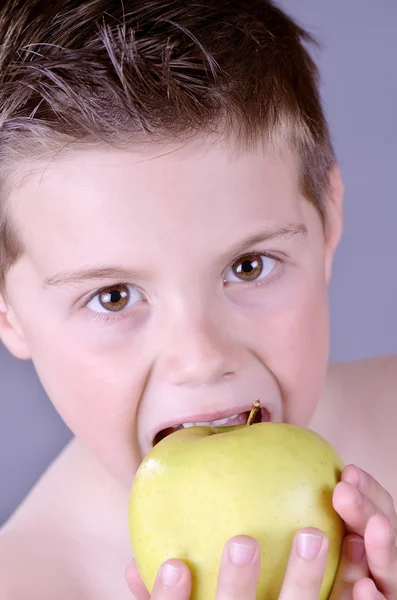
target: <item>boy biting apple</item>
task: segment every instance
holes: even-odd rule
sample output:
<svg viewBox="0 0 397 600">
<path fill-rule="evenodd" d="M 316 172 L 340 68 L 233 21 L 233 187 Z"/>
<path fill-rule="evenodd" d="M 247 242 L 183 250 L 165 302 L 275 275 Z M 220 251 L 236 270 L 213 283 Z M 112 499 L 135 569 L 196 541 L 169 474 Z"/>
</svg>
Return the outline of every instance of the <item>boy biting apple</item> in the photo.
<svg viewBox="0 0 397 600">
<path fill-rule="evenodd" d="M 0 260 L 0 339 L 15 357 L 32 360 L 47 394 L 76 437 L 57 458 L 0 533 L 0 593 L 6 599 L 141 599 L 149 597 L 133 563 L 123 574 L 131 559 L 126 517 L 130 487 L 138 467 L 153 445 L 176 427 L 201 422 L 243 423 L 255 397 L 262 400 L 261 419 L 302 425 L 323 435 L 349 464 L 334 491 L 333 503 L 348 530 L 331 600 L 397 599 L 397 520 L 392 498 L 397 492 L 394 464 L 396 421 L 392 401 L 396 383 L 396 357 L 328 368 L 329 334 L 328 290 L 334 254 L 341 236 L 343 187 L 318 91 L 317 70 L 305 46 L 310 37 L 271 2 L 144 0 L 5 0 L 0 9 Z M 327 540 L 320 530 L 303 529 L 295 535 L 280 600 L 318 599 L 327 556 Z M 240 535 L 227 543 L 219 571 L 217 599 L 254 600 L 259 567 L 258 542 Z M 161 567 L 151 598 L 187 600 L 191 589 L 188 565 L 172 559 Z"/>
</svg>

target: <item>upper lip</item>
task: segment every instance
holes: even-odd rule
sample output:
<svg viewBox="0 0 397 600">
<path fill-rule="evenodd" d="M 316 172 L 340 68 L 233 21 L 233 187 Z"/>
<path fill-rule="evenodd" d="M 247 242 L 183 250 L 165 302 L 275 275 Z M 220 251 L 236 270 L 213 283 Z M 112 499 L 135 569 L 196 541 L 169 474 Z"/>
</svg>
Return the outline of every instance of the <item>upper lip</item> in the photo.
<svg viewBox="0 0 397 600">
<path fill-rule="evenodd" d="M 205 422 L 215 421 L 221 419 L 245 412 L 250 411 L 254 402 L 246 403 L 246 404 L 225 409 L 225 410 L 191 414 L 176 418 L 176 417 L 165 422 L 158 424 L 155 429 L 151 433 L 151 442 L 152 446 L 156 436 L 159 432 L 172 427 L 181 425 L 182 423 Z M 270 415 L 270 420 L 272 420 L 272 406 L 261 401 L 261 408 L 264 408 Z"/>
</svg>

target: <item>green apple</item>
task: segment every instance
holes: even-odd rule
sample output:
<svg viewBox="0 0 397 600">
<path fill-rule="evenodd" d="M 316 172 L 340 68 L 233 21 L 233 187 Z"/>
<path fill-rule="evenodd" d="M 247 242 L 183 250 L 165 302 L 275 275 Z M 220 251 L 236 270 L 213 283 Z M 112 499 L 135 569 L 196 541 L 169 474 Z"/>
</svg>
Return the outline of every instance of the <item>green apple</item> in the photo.
<svg viewBox="0 0 397 600">
<path fill-rule="evenodd" d="M 248 535 L 257 539 L 261 546 L 261 572 L 256 598 L 278 599 L 294 534 L 300 528 L 315 527 L 324 531 L 329 539 L 329 556 L 320 598 L 328 598 L 336 574 L 344 531 L 343 522 L 332 507 L 332 492 L 340 477 L 343 464 L 333 447 L 317 434 L 307 429 L 284 423 L 258 423 L 253 425 L 216 428 L 201 426 L 177 430 L 155 446 L 143 461 L 136 475 L 131 492 L 129 508 L 129 524 L 130 538 L 138 569 L 150 592 L 161 563 L 171 557 L 185 560 L 192 573 L 192 600 L 214 600 L 219 566 L 225 541 L 236 535 Z"/>
</svg>

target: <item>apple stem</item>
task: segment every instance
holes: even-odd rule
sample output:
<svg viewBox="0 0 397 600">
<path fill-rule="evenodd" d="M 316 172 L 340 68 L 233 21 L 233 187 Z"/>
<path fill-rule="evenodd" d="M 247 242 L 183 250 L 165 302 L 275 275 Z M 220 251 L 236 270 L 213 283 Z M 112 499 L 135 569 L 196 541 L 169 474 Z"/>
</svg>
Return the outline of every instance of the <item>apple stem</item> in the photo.
<svg viewBox="0 0 397 600">
<path fill-rule="evenodd" d="M 252 406 L 247 422 L 246 426 L 251 426 L 254 422 L 256 416 L 261 406 L 260 400 L 258 399 L 257 399 Z"/>
</svg>

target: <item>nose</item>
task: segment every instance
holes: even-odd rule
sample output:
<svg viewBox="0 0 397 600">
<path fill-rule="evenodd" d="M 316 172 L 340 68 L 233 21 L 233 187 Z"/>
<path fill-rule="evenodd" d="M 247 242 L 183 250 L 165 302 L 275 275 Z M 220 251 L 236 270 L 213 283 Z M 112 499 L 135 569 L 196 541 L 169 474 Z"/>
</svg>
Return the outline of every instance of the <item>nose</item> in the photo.
<svg viewBox="0 0 397 600">
<path fill-rule="evenodd" d="M 239 347 L 237 340 L 233 340 L 225 326 L 220 323 L 215 324 L 203 319 L 197 320 L 189 319 L 188 322 L 173 323 L 169 330 L 166 343 L 161 356 L 158 361 L 157 367 L 161 372 L 162 379 L 175 386 L 198 386 L 214 384 L 232 378 L 237 372 L 240 367 L 241 361 Z"/>
</svg>

